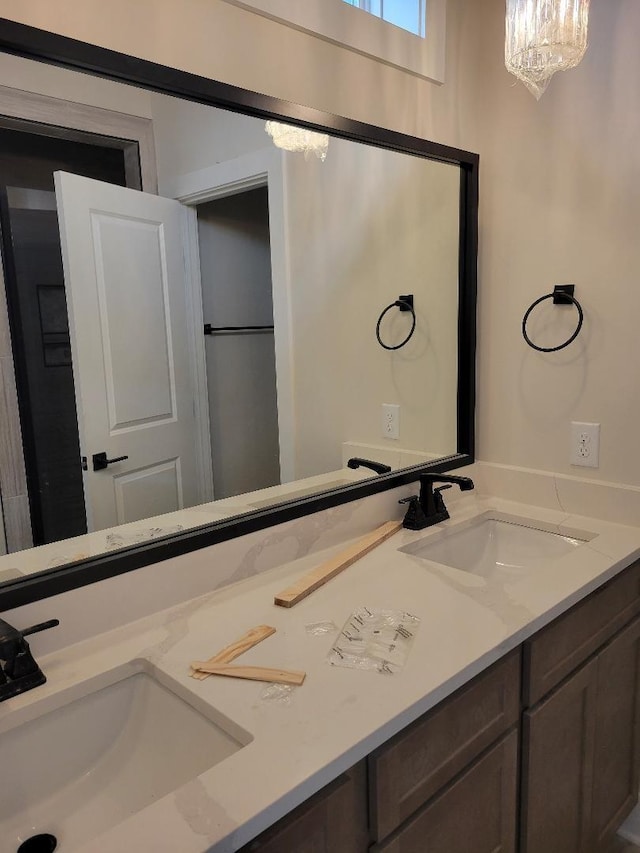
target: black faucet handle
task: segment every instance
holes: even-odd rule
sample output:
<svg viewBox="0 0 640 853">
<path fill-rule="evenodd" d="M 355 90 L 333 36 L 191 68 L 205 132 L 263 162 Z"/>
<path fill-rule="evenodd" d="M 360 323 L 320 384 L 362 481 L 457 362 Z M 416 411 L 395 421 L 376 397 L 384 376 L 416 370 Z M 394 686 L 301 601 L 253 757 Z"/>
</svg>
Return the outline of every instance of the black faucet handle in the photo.
<svg viewBox="0 0 640 853">
<path fill-rule="evenodd" d="M 426 526 L 427 520 L 418 495 L 413 495 L 399 500 L 400 504 L 408 503 L 409 505 L 403 523 L 404 528 L 412 530 L 421 530 Z"/>
<path fill-rule="evenodd" d="M 33 656 L 28 643 L 24 640 L 22 640 L 20 648 L 14 658 L 5 663 L 5 674 L 14 681 L 40 673 L 40 669 Z"/>
<path fill-rule="evenodd" d="M 29 645 L 25 637 L 59 625 L 59 620 L 54 619 L 31 626 L 23 630 L 16 629 L 0 618 L 0 702 L 4 701 L 44 683 L 46 679 L 32 655 Z"/>
<path fill-rule="evenodd" d="M 446 514 L 449 518 L 447 509 L 443 498 L 441 494 L 442 491 L 452 488 L 452 484 L 447 484 L 433 489 L 433 494 L 435 507 L 437 512 L 441 514 Z"/>
<path fill-rule="evenodd" d="M 60 623 L 58 619 L 52 619 L 45 622 L 37 624 L 28 628 L 23 630 L 19 630 L 19 632 L 23 637 L 27 636 L 47 630 L 54 627 L 58 626 Z"/>
</svg>

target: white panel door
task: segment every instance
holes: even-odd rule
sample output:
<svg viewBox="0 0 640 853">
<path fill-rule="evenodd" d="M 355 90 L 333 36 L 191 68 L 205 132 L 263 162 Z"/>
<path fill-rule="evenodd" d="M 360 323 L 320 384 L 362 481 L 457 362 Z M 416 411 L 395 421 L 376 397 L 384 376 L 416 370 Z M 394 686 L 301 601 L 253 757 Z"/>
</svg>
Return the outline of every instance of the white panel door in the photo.
<svg viewBox="0 0 640 853">
<path fill-rule="evenodd" d="M 82 455 L 87 459 L 84 483 L 88 528 L 92 531 L 168 512 L 198 503 L 194 413 L 194 385 L 190 357 L 182 235 L 182 208 L 179 202 L 58 171 L 55 180 L 69 318 L 74 379 Z M 108 459 L 129 457 L 94 471 L 93 454 L 106 453 Z"/>
</svg>

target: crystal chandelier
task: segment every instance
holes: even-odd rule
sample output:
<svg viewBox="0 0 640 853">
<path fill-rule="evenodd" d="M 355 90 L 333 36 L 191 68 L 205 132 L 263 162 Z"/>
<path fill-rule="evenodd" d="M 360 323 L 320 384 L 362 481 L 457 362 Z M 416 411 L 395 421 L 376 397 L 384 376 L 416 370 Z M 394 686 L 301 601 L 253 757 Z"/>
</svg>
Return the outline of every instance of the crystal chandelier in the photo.
<svg viewBox="0 0 640 853">
<path fill-rule="evenodd" d="M 578 65 L 583 57 L 587 47 L 589 0 L 507 0 L 505 48 L 505 61 L 507 69 L 525 84 L 538 100 L 544 92 L 553 74 L 557 71 L 570 69 Z"/>
<path fill-rule="evenodd" d="M 329 140 L 328 135 L 319 133 L 302 128 L 280 123 L 273 121 L 267 121 L 265 129 L 277 147 L 290 151 L 304 153 L 306 159 L 313 153 L 323 162 L 327 155 Z"/>
</svg>

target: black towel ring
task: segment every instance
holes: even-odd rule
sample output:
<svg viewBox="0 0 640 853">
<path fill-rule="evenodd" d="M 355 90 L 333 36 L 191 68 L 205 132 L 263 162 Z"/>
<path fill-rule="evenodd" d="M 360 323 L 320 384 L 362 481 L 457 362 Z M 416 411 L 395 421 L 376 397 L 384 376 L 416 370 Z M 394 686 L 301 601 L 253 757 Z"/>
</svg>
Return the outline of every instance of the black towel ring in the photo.
<svg viewBox="0 0 640 853">
<path fill-rule="evenodd" d="M 416 314 L 413 305 L 413 294 L 401 296 L 397 300 L 386 307 L 379 316 L 376 327 L 376 334 L 377 340 L 381 347 L 387 350 L 398 350 L 406 345 L 413 335 L 416 328 Z M 407 336 L 400 344 L 393 346 L 385 344 L 382 340 L 380 334 L 380 329 L 383 318 L 393 307 L 398 307 L 402 312 L 410 311 L 412 315 L 412 323 L 411 328 Z"/>
<path fill-rule="evenodd" d="M 534 301 L 525 314 L 522 323 L 522 334 L 527 344 L 534 349 L 541 352 L 555 352 L 563 349 L 573 342 L 578 335 L 583 325 L 584 315 L 582 307 L 574 296 L 574 285 L 557 285 L 552 293 L 543 296 Z M 578 323 L 574 332 L 566 341 L 555 347 L 541 347 L 534 343 L 529 337 L 526 330 L 527 321 L 531 313 L 536 306 L 542 302 L 552 297 L 554 304 L 574 304 L 578 313 Z"/>
</svg>

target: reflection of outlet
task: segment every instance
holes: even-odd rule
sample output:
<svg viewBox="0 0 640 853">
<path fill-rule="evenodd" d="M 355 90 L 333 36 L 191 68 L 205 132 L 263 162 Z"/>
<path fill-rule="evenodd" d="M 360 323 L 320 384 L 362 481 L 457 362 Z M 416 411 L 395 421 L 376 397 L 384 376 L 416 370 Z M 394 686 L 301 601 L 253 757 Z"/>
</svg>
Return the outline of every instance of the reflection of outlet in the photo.
<svg viewBox="0 0 640 853">
<path fill-rule="evenodd" d="M 382 404 L 382 437 L 390 439 L 399 439 L 400 435 L 399 422 L 399 410 L 400 408 L 398 404 Z"/>
<path fill-rule="evenodd" d="M 596 424 L 572 422 L 571 427 L 571 448 L 570 461 L 572 465 L 577 465 L 597 468 L 599 465 L 599 442 L 600 424 Z"/>
</svg>

